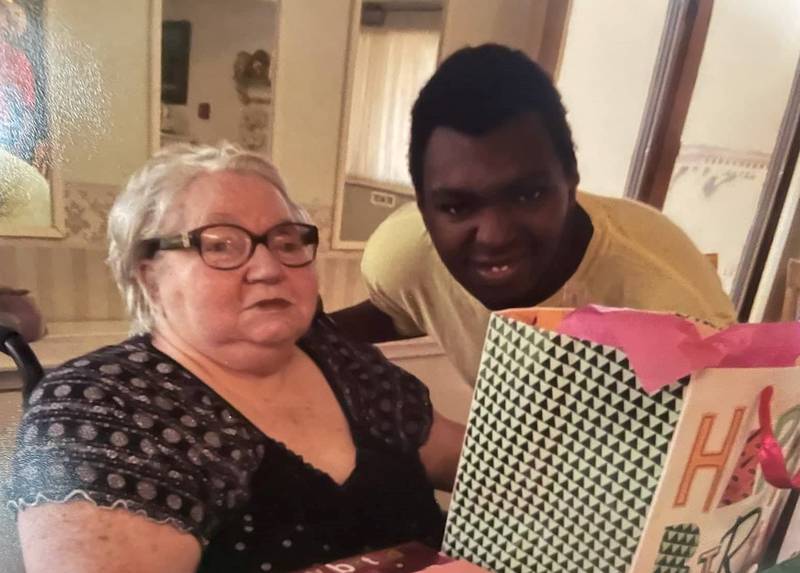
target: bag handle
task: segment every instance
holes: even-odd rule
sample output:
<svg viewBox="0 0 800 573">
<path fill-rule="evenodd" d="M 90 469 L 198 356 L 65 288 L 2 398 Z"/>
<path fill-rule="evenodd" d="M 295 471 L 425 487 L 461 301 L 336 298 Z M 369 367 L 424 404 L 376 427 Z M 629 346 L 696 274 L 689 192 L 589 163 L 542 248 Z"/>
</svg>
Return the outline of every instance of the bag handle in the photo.
<svg viewBox="0 0 800 573">
<path fill-rule="evenodd" d="M 771 401 L 775 390 L 771 385 L 761 391 L 759 399 L 759 418 L 761 437 L 761 445 L 758 453 L 758 457 L 765 480 L 771 485 L 780 489 L 795 489 L 800 490 L 800 472 L 792 478 L 789 474 L 784 455 L 779 443 L 774 435 L 771 412 Z"/>
</svg>

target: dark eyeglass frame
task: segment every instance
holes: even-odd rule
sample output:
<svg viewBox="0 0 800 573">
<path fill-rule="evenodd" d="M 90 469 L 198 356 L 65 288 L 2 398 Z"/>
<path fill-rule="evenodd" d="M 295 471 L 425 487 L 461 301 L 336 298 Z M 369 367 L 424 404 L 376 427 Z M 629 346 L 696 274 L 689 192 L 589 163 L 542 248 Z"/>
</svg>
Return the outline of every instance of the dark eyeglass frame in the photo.
<svg viewBox="0 0 800 573">
<path fill-rule="evenodd" d="M 284 266 L 292 268 L 301 268 L 309 265 L 315 260 L 319 243 L 319 232 L 316 226 L 304 223 L 284 222 L 272 227 L 262 234 L 258 235 L 239 225 L 228 223 L 220 223 L 205 225 L 186 232 L 170 236 L 145 239 L 139 242 L 142 258 L 148 259 L 153 258 L 158 251 L 165 250 L 174 250 L 195 249 L 205 264 L 212 268 L 219 270 L 234 270 L 243 266 L 251 259 L 258 245 L 263 244 L 276 258 Z M 201 237 L 202 233 L 208 229 L 218 227 L 235 228 L 245 233 L 250 238 L 250 251 L 247 256 L 240 264 L 228 267 L 222 267 L 209 264 L 203 255 Z M 276 232 L 288 227 L 300 228 L 304 245 L 313 247 L 310 259 L 306 262 L 298 264 L 288 264 L 282 260 L 280 255 L 272 250 L 269 245 L 270 238 L 276 236 Z"/>
</svg>

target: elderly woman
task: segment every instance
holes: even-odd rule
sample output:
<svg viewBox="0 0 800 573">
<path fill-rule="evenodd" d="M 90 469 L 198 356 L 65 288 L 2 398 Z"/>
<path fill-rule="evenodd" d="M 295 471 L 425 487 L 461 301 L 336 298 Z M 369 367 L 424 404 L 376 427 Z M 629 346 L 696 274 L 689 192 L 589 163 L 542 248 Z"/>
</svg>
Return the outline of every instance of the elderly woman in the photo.
<svg viewBox="0 0 800 573">
<path fill-rule="evenodd" d="M 441 513 L 433 498 L 433 487 L 448 489 L 452 484 L 463 428 L 433 413 L 426 388 L 415 378 L 386 361 L 376 349 L 346 340 L 318 309 L 318 284 L 313 264 L 318 240 L 317 231 L 290 200 L 275 168 L 264 159 L 227 145 L 216 147 L 177 147 L 161 151 L 132 178 L 109 215 L 110 264 L 140 333 L 119 345 L 107 347 L 69 362 L 47 375 L 29 399 L 20 430 L 12 491 L 27 572 L 166 572 L 215 571 L 246 572 L 287 571 L 411 539 L 436 544 L 442 532 Z"/>
</svg>

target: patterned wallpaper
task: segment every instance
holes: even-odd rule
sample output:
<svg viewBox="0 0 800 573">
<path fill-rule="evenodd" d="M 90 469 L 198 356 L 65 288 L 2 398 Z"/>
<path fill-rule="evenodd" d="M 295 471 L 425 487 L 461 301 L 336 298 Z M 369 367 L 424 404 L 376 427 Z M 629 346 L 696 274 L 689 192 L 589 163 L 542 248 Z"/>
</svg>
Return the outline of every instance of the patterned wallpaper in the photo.
<svg viewBox="0 0 800 573">
<path fill-rule="evenodd" d="M 104 248 L 107 216 L 117 193 L 117 187 L 107 185 L 67 183 L 65 187 L 65 224 L 70 244 L 79 244 L 95 246 Z"/>
</svg>

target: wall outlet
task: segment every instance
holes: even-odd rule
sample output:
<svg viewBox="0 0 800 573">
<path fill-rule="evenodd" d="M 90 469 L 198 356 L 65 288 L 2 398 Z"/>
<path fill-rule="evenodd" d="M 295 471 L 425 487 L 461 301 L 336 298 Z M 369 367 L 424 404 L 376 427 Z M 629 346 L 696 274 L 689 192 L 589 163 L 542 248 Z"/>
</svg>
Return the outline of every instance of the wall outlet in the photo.
<svg viewBox="0 0 800 573">
<path fill-rule="evenodd" d="M 372 205 L 380 207 L 389 208 L 394 208 L 396 204 L 396 197 L 392 194 L 379 191 L 372 191 L 370 195 L 370 201 Z"/>
</svg>

